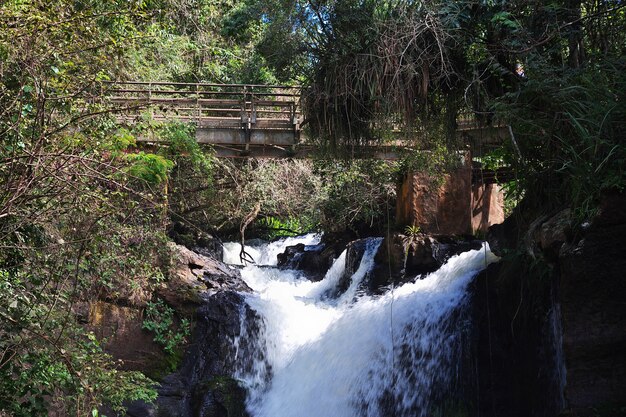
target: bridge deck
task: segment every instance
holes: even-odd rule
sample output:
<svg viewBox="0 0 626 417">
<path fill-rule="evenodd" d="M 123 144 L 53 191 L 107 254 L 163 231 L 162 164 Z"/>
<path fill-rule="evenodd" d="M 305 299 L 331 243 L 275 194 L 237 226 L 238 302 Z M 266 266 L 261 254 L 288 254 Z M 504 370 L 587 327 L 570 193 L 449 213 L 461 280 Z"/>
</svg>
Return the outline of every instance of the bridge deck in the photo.
<svg viewBox="0 0 626 417">
<path fill-rule="evenodd" d="M 292 86 L 253 85 L 155 82 L 129 82 L 106 82 L 103 94 L 115 108 L 118 121 L 125 124 L 131 124 L 144 120 L 168 121 L 175 120 L 192 123 L 197 126 L 196 134 L 198 143 L 214 145 L 219 156 L 228 157 L 254 156 L 259 157 L 282 157 L 286 156 L 305 157 L 313 151 L 302 131 L 302 119 L 300 104 L 301 88 Z M 506 127 L 482 127 L 470 116 L 458 119 L 458 132 L 471 149 L 473 155 L 480 156 L 484 151 L 502 143 L 509 136 Z M 363 154 L 385 159 L 397 159 L 398 149 L 409 145 L 409 141 L 397 140 L 387 146 L 381 146 L 357 150 Z M 140 141 L 155 142 L 150 138 L 139 138 Z"/>
</svg>

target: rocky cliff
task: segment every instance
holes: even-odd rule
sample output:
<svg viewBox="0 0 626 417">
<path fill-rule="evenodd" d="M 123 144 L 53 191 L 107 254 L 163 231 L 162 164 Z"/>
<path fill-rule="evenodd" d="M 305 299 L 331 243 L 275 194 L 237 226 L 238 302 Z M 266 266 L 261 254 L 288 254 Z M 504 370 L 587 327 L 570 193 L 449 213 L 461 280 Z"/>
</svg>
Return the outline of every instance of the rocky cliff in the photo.
<svg viewBox="0 0 626 417">
<path fill-rule="evenodd" d="M 527 211 L 491 228 L 489 240 L 493 250 L 504 257 L 502 261 L 482 274 L 476 282 L 476 332 L 478 398 L 482 415 L 533 416 L 555 416 L 561 409 L 564 414 L 574 416 L 622 416 L 626 407 L 626 274 L 626 198 L 622 195 L 605 196 L 599 214 L 576 228 L 569 210 L 534 217 Z"/>
</svg>

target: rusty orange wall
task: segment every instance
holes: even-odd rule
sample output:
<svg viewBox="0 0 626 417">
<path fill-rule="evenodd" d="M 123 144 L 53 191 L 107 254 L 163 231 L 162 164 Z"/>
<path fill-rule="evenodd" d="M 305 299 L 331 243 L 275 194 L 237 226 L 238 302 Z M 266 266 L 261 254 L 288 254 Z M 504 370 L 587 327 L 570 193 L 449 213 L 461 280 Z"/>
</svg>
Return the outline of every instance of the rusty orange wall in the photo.
<svg viewBox="0 0 626 417">
<path fill-rule="evenodd" d="M 472 185 L 472 231 L 486 233 L 489 226 L 503 222 L 505 217 L 504 210 L 504 193 L 501 187 L 497 184 L 489 184 L 485 185 Z"/>
<path fill-rule="evenodd" d="M 400 225 L 418 225 L 425 233 L 442 234 L 463 234 L 471 232 L 471 217 L 470 213 L 471 195 L 471 168 L 464 166 L 449 174 L 445 175 L 442 186 L 437 186 L 434 179 L 425 173 L 413 173 L 407 176 L 399 190 L 397 201 L 397 220 Z"/>
<path fill-rule="evenodd" d="M 469 163 L 464 166 L 445 176 L 442 186 L 437 187 L 433 178 L 424 173 L 412 173 L 407 176 L 398 190 L 396 217 L 398 225 L 412 225 L 419 226 L 425 233 L 442 234 L 465 234 L 477 231 L 486 231 L 487 226 L 504 221 L 503 201 L 503 193 L 498 185 L 488 185 L 484 186 L 472 185 L 471 170 Z"/>
</svg>

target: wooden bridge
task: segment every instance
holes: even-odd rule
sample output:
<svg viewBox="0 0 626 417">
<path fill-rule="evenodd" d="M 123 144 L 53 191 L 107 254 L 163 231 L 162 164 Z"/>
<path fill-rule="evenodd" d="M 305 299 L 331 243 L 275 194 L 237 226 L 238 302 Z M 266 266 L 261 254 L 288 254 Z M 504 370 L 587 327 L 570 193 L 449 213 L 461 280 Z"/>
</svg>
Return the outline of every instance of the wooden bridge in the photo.
<svg viewBox="0 0 626 417">
<path fill-rule="evenodd" d="M 300 88 L 288 86 L 188 83 L 142 82 L 114 82 L 105 84 L 104 94 L 113 105 L 119 122 L 125 124 L 133 124 L 143 120 L 188 122 L 196 125 L 196 138 L 199 143 L 213 145 L 219 156 L 226 157 L 251 156 L 260 157 L 276 157 L 293 156 L 297 151 L 296 146 L 306 149 L 306 145 L 301 140 Z M 158 138 L 143 137 L 138 140 L 148 142 L 158 142 Z"/>
<path fill-rule="evenodd" d="M 103 95 L 113 104 L 119 123 L 132 124 L 145 120 L 166 121 L 176 120 L 196 124 L 196 140 L 202 144 L 212 144 L 220 157 L 243 157 L 247 156 L 262 157 L 306 157 L 314 150 L 302 130 L 303 118 L 301 112 L 301 87 L 273 85 L 255 85 L 157 82 L 104 82 Z M 481 155 L 484 151 L 500 144 L 509 136 L 506 128 L 481 126 L 472 116 L 465 116 L 458 119 L 458 131 L 475 156 Z M 366 155 L 384 159 L 397 159 L 398 149 L 410 145 L 405 141 L 398 140 L 387 145 L 366 147 Z M 158 142 L 158 138 L 142 137 L 139 141 Z"/>
</svg>

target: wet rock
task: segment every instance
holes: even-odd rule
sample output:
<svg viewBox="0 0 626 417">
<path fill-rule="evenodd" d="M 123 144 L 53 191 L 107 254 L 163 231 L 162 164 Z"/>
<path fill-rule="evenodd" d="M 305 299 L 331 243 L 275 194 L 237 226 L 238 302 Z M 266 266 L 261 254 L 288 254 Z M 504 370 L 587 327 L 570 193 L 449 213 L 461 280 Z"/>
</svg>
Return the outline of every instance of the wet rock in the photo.
<svg viewBox="0 0 626 417">
<path fill-rule="evenodd" d="M 598 216 L 573 229 L 570 209 L 546 214 L 539 210 L 529 210 L 510 217 L 503 225 L 490 227 L 489 242 L 494 252 L 503 254 L 507 251 L 522 248 L 525 255 L 503 260 L 496 270 L 490 267 L 485 276 L 476 281 L 478 289 L 489 298 L 488 305 L 482 304 L 482 314 L 474 320 L 482 331 L 482 348 L 477 349 L 484 357 L 477 359 L 483 403 L 481 415 L 540 416 L 553 416 L 559 413 L 553 402 L 563 394 L 566 408 L 559 414 L 569 416 L 622 415 L 626 405 L 624 390 L 626 383 L 626 281 L 623 276 L 626 269 L 626 197 L 623 193 L 603 196 Z M 561 319 L 556 322 L 562 328 L 563 382 L 564 391 L 555 390 L 555 381 L 548 378 L 549 371 L 553 373 L 556 367 L 545 358 L 551 347 L 545 329 L 552 324 L 546 322 L 554 313 L 557 304 Z"/>
<path fill-rule="evenodd" d="M 299 269 L 300 265 L 300 260 L 301 256 L 305 251 L 305 245 L 302 243 L 298 243 L 298 244 L 286 247 L 285 251 L 282 253 L 277 255 L 277 266 L 288 269 Z"/>
<path fill-rule="evenodd" d="M 412 276 L 429 273 L 434 271 L 440 266 L 433 255 L 433 244 L 434 240 L 432 237 L 424 235 L 419 235 L 409 239 L 403 235 L 399 235 L 403 242 L 406 242 L 406 246 L 405 275 Z"/>
<path fill-rule="evenodd" d="M 171 244 L 170 248 L 174 254 L 174 264 L 171 269 L 169 281 L 161 285 L 157 292 L 168 304 L 177 310 L 191 314 L 202 302 L 204 293 L 208 290 L 214 291 L 221 290 L 230 290 L 247 292 L 252 291 L 242 279 L 239 270 L 213 258 L 196 253 L 181 245 Z"/>
<path fill-rule="evenodd" d="M 468 404 L 472 404 L 473 411 L 470 415 L 493 417 L 507 416 L 512 417 L 556 417 L 560 410 L 560 385 L 557 376 L 558 370 L 555 362 L 558 354 L 550 319 L 556 299 L 556 275 L 542 276 L 530 275 L 525 267 L 530 263 L 520 257 L 491 265 L 477 276 L 470 287 L 472 298 L 472 344 L 465 349 L 472 352 L 469 363 L 464 364 L 467 370 L 458 374 L 465 379 L 460 385 L 464 388 Z"/>
<path fill-rule="evenodd" d="M 362 286 L 367 294 L 380 294 L 390 285 L 398 285 L 412 281 L 418 277 L 435 271 L 451 257 L 470 250 L 480 249 L 483 241 L 443 236 L 435 237 L 422 234 L 411 236 L 396 233 L 386 237 L 382 242 L 375 257 L 375 264 L 372 270 L 364 280 Z M 356 270 L 352 264 L 349 271 L 346 267 L 346 273 L 352 273 Z M 358 257 L 358 263 L 362 257 L 362 252 L 359 258 L 355 252 L 353 264 Z"/>
<path fill-rule="evenodd" d="M 337 285 L 337 290 L 338 294 L 341 294 L 347 290 L 350 286 L 352 277 L 359 267 L 368 244 L 369 238 L 352 241 L 348 244 L 346 250 L 346 259 L 344 272 Z M 367 275 L 363 281 L 363 285 L 367 285 Z"/>
<path fill-rule="evenodd" d="M 477 250 L 481 249 L 483 243 L 479 240 L 471 238 L 459 238 L 455 237 L 439 236 L 432 243 L 432 257 L 436 260 L 438 267 L 442 265 L 446 262 L 453 256 L 472 250 Z"/>
<path fill-rule="evenodd" d="M 207 382 L 200 384 L 195 388 L 192 400 L 192 404 L 194 404 L 194 416 L 203 417 L 244 417 L 248 416 L 245 407 L 246 392 L 239 382 L 232 378 L 225 376 L 217 376 Z"/>
<path fill-rule="evenodd" d="M 303 271 L 308 279 L 312 281 L 317 281 L 322 280 L 334 261 L 341 253 L 346 248 L 347 242 L 331 240 L 317 245 L 306 246 L 302 243 L 287 247 L 284 253 L 278 255 L 278 267 L 286 269 L 291 269 Z"/>
<path fill-rule="evenodd" d="M 127 416 L 132 417 L 240 417 L 248 416 L 245 410 L 245 392 L 237 381 L 227 376 L 235 374 L 235 369 L 252 365 L 253 353 L 250 342 L 258 337 L 260 317 L 248 307 L 242 295 L 231 291 L 220 291 L 209 297 L 204 305 L 197 312 L 192 344 L 188 348 L 178 371 L 166 377 L 158 390 L 159 395 L 154 405 L 135 401 L 129 408 Z M 234 339 L 239 339 L 239 352 L 235 352 L 233 345 Z"/>
</svg>

